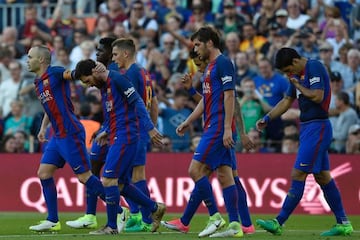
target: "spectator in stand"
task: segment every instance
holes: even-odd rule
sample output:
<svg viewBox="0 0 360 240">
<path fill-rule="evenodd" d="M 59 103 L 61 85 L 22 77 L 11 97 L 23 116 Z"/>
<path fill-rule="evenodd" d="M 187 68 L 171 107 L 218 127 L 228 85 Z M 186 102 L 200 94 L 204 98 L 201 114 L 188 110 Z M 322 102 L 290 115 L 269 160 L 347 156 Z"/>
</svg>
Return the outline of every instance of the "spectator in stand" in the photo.
<svg viewBox="0 0 360 240">
<path fill-rule="evenodd" d="M 71 0 L 58 0 L 55 8 L 53 12 L 52 18 L 50 22 L 49 28 L 55 32 L 56 36 L 60 36 L 64 41 L 69 36 L 73 34 L 73 21 L 72 17 L 73 17 L 72 11 Z"/>
<path fill-rule="evenodd" d="M 339 113 L 338 117 L 334 120 L 334 125 L 332 125 L 333 131 L 333 143 L 332 141 L 331 149 L 337 153 L 345 153 L 345 145 L 347 137 L 350 127 L 354 124 L 358 123 L 359 120 L 356 111 L 350 106 L 349 95 L 345 92 L 340 92 L 337 96 L 335 103 L 337 109 Z"/>
<path fill-rule="evenodd" d="M 86 29 L 77 29 L 75 30 L 74 31 L 74 41 L 75 45 L 72 49 L 70 55 L 70 60 L 75 63 L 76 63 L 83 59 L 83 55 L 82 50 L 80 45 L 85 41 L 90 39 Z M 95 51 L 94 50 L 91 56 L 91 59 L 96 59 Z"/>
<path fill-rule="evenodd" d="M 1 46 L 0 44 L 0 84 L 6 80 L 10 79 L 11 77 L 9 66 L 10 63 L 14 58 L 13 54 L 9 48 L 5 46 Z"/>
<path fill-rule="evenodd" d="M 146 16 L 145 11 L 144 3 L 140 0 L 136 0 L 132 2 L 130 9 L 130 14 L 129 18 L 124 21 L 123 24 L 127 32 L 137 32 L 140 36 L 140 45 L 145 47 L 148 42 L 152 41 L 158 44 L 159 40 L 159 32 L 158 34 L 159 28 L 158 23 L 153 18 Z"/>
<path fill-rule="evenodd" d="M 8 118 L 5 119 L 4 124 L 4 133 L 7 134 L 15 134 L 16 131 L 21 130 L 29 134 L 32 123 L 32 117 L 25 116 L 23 113 L 23 104 L 21 101 L 17 100 L 13 100 L 11 103 L 11 113 Z"/>
<path fill-rule="evenodd" d="M 0 105 L 2 108 L 4 118 L 5 117 L 10 113 L 11 109 L 11 102 L 17 98 L 20 85 L 22 78 L 21 74 L 22 68 L 21 63 L 15 60 L 9 64 L 9 68 L 11 77 L 12 78 L 4 80 L 0 85 Z"/>
<path fill-rule="evenodd" d="M 299 144 L 299 135 L 295 134 L 291 135 L 284 135 L 284 137 L 281 144 L 282 145 L 281 149 L 281 153 L 289 154 L 293 154 L 298 152 Z"/>
<path fill-rule="evenodd" d="M 225 48 L 224 55 L 230 58 L 235 67 L 236 56 L 239 51 L 240 40 L 238 34 L 235 32 L 229 32 L 225 37 Z"/>
<path fill-rule="evenodd" d="M 76 65 L 76 63 L 72 62 L 69 55 L 70 53 L 68 49 L 64 48 L 58 50 L 57 59 L 57 61 L 52 65 L 57 66 L 61 66 L 65 68 L 66 69 L 75 69 Z"/>
<path fill-rule="evenodd" d="M 350 126 L 346 143 L 346 153 L 349 154 L 359 154 L 360 152 L 360 124 L 355 124 L 351 126 Z"/>
<path fill-rule="evenodd" d="M 238 52 L 236 55 L 235 61 L 236 73 L 236 84 L 237 90 L 241 85 L 241 81 L 247 77 L 250 78 L 254 78 L 257 74 L 257 72 L 249 66 L 249 57 L 247 53 L 245 52 Z"/>
<path fill-rule="evenodd" d="M 267 42 L 267 39 L 263 36 L 257 34 L 257 31 L 251 22 L 247 22 L 243 24 L 242 29 L 242 39 L 243 39 L 240 44 L 240 51 L 244 52 L 250 49 L 255 50 L 257 56 L 259 55 L 261 47 Z"/>
<path fill-rule="evenodd" d="M 344 83 L 344 84 L 343 88 L 348 91 L 349 91 L 354 94 L 356 84 L 359 82 L 360 76 L 360 52 L 357 48 L 353 48 L 348 51 L 347 56 L 347 63 L 344 67 L 342 72 L 342 76 Z"/>
<path fill-rule="evenodd" d="M 301 12 L 300 5 L 300 1 L 298 0 L 288 0 L 287 3 L 288 18 L 287 23 L 287 27 L 294 30 L 301 29 L 302 26 L 305 25 L 306 21 L 311 18 L 310 17 L 309 15 L 303 14 Z"/>
<path fill-rule="evenodd" d="M 275 15 L 276 7 L 273 0 L 263 0 L 261 3 L 261 7 L 258 12 L 254 17 L 255 21 L 255 28 L 256 28 L 259 35 L 266 36 L 268 35 L 268 26 L 271 24 L 276 22 L 276 17 Z"/>
<path fill-rule="evenodd" d="M 270 106 L 273 107 L 283 98 L 289 85 L 287 79 L 277 72 L 274 72 L 272 64 L 269 59 L 264 58 L 259 60 L 259 75 L 254 78 L 256 88 Z M 280 143 L 283 137 L 283 123 L 280 117 L 272 121 L 267 125 L 266 130 L 266 140 L 269 140 L 269 142 L 274 151 L 280 152 L 281 148 Z"/>
<path fill-rule="evenodd" d="M 114 26 L 112 21 L 110 17 L 107 15 L 100 15 L 96 20 L 95 24 L 94 35 L 95 35 L 94 42 L 97 43 L 101 38 L 108 37 L 113 35 L 113 30 Z"/>
<path fill-rule="evenodd" d="M 278 23 L 280 27 L 280 30 L 284 30 L 284 34 L 288 35 L 286 36 L 291 36 L 295 31 L 295 30 L 288 27 L 287 26 L 288 17 L 288 13 L 286 9 L 278 9 L 275 14 L 276 19 L 276 23 Z"/>
<path fill-rule="evenodd" d="M 114 25 L 113 33 L 116 39 L 117 38 L 122 38 L 127 37 L 127 33 L 125 28 L 122 22 L 119 22 Z"/>
<path fill-rule="evenodd" d="M 18 38 L 21 44 L 28 48 L 31 46 L 32 39 L 36 37 L 37 37 L 48 43 L 52 42 L 52 37 L 50 33 L 50 29 L 48 28 L 46 24 L 38 20 L 37 15 L 37 10 L 35 6 L 33 5 L 28 5 L 25 10 L 25 23 L 20 25 L 18 29 L 19 29 L 19 31 Z"/>
<path fill-rule="evenodd" d="M 24 46 L 20 43 L 19 42 L 17 38 L 18 34 L 18 31 L 16 27 L 12 27 L 10 26 L 4 28 L 2 34 L 1 33 L 2 37 L 1 43 L 13 50 L 15 54 L 14 56 L 16 59 L 20 59 L 26 52 Z"/>
<path fill-rule="evenodd" d="M 188 22 L 191 14 L 191 11 L 181 6 L 177 5 L 177 1 L 175 0 L 164 0 L 162 4 L 156 9 L 156 14 L 158 23 L 162 26 L 163 25 L 166 23 L 166 20 L 168 16 L 175 13 L 181 15 L 184 23 Z"/>
<path fill-rule="evenodd" d="M 311 29 L 304 28 L 302 29 L 301 29 L 297 35 L 297 39 L 298 37 L 300 41 L 300 44 L 296 47 L 295 48 L 298 52 L 298 53 L 306 58 L 309 58 L 319 60 L 319 49 L 316 43 L 316 37 L 313 33 Z"/>
<path fill-rule="evenodd" d="M 284 136 L 297 135 L 299 135 L 299 129 L 297 123 L 295 121 L 287 120 L 289 121 L 284 121 L 284 126 L 283 133 L 284 131 Z"/>
<path fill-rule="evenodd" d="M 250 78 L 244 78 L 241 83 L 241 87 L 243 95 L 240 99 L 238 99 L 241 109 L 243 116 L 243 120 L 246 134 L 252 129 L 256 128 L 256 121 L 264 115 L 271 110 L 271 106 L 266 102 L 256 89 L 254 80 Z"/>
<path fill-rule="evenodd" d="M 329 73 L 330 72 L 342 72 L 342 70 L 344 67 L 344 65 L 338 61 L 332 59 L 333 51 L 333 46 L 329 43 L 325 41 L 319 46 L 320 58 L 321 62 L 325 65 Z"/>
<path fill-rule="evenodd" d="M 16 146 L 16 152 L 19 153 L 28 153 L 29 151 L 29 140 L 28 135 L 25 131 L 21 130 L 18 130 L 13 134 L 15 138 Z"/>
<path fill-rule="evenodd" d="M 11 134 L 8 134 L 3 137 L 0 148 L 0 152 L 3 153 L 16 153 L 16 149 L 17 145 L 16 146 L 16 141 L 15 137 Z"/>
<path fill-rule="evenodd" d="M 243 25 L 247 19 L 242 15 L 237 13 L 236 11 L 236 7 L 233 0 L 224 0 L 223 3 L 223 13 L 220 17 L 216 19 L 214 24 L 216 28 L 220 31 L 225 35 L 231 32 L 235 32 L 240 33 L 242 32 Z"/>
<path fill-rule="evenodd" d="M 334 38 L 335 36 L 336 26 L 340 24 L 340 21 L 342 21 L 340 12 L 338 8 L 334 6 L 326 5 L 325 8 L 325 17 L 321 23 L 319 25 L 320 29 L 322 32 L 321 39 L 324 40 L 328 38 Z"/>
<path fill-rule="evenodd" d="M 173 139 L 166 135 L 164 135 L 162 141 L 163 144 L 161 148 L 161 152 L 165 152 L 169 153 L 173 152 Z"/>
<path fill-rule="evenodd" d="M 90 40 L 85 40 L 80 44 L 81 54 L 81 60 L 88 59 L 92 59 L 94 60 L 96 58 L 95 45 L 94 41 Z"/>
<path fill-rule="evenodd" d="M 192 113 L 189 109 L 185 107 L 189 98 L 189 95 L 187 91 L 182 89 L 175 91 L 173 104 L 171 106 L 164 108 L 159 108 L 159 116 L 162 120 L 163 126 L 163 132 L 167 134 L 172 140 L 173 146 L 173 152 L 188 152 L 190 145 L 190 140 L 191 132 L 187 132 L 181 137 L 176 134 L 176 129 L 178 125 L 184 121 Z"/>
<path fill-rule="evenodd" d="M 2 109 L 0 107 L 0 140 L 2 139 L 4 131 L 4 121 L 2 113 Z"/>
<path fill-rule="evenodd" d="M 186 31 L 192 33 L 196 31 L 201 27 L 205 25 L 210 22 L 207 22 L 206 19 L 206 12 L 207 14 L 204 4 L 199 3 L 201 4 L 196 4 L 192 6 L 192 13 L 190 17 L 188 22 L 186 23 L 184 28 L 185 30 Z"/>
<path fill-rule="evenodd" d="M 325 40 L 330 43 L 333 47 L 334 50 L 333 57 L 335 60 L 339 58 L 339 50 L 341 46 L 349 42 L 352 43 L 354 42 L 349 38 L 349 37 L 347 29 L 347 26 L 344 21 L 334 22 L 335 28 L 334 27 L 335 35 L 335 36 L 330 38 L 326 38 Z"/>
<path fill-rule="evenodd" d="M 106 9 L 100 14 L 105 14 L 109 16 L 112 21 L 113 26 L 114 25 L 119 22 L 124 22 L 128 17 L 128 15 L 127 15 L 124 7 L 121 0 L 106 0 Z"/>
<path fill-rule="evenodd" d="M 191 139 L 190 152 L 193 152 L 191 153 L 195 152 L 196 149 L 201 139 L 201 135 L 200 134 L 196 134 L 192 136 Z"/>
<path fill-rule="evenodd" d="M 52 45 L 51 56 L 52 60 L 52 64 L 56 62 L 58 58 L 59 50 L 64 48 L 65 47 L 65 43 L 63 38 L 59 35 L 55 35 L 53 38 Z"/>
<path fill-rule="evenodd" d="M 88 35 L 88 27 L 85 18 L 73 18 L 72 21 L 72 30 L 71 34 L 67 35 L 65 39 L 65 47 L 71 49 L 75 46 L 76 46 L 78 41 L 75 41 L 75 31 L 80 30 L 84 35 Z"/>
</svg>

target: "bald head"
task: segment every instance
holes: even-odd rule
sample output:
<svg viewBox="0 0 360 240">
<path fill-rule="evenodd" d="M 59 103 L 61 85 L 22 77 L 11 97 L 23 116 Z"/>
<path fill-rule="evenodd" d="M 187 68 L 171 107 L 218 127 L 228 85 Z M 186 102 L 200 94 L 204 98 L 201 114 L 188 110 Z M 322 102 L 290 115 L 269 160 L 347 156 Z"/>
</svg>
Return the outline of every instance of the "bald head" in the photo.
<svg viewBox="0 0 360 240">
<path fill-rule="evenodd" d="M 51 63 L 51 54 L 49 49 L 45 46 L 41 45 L 42 46 L 36 46 L 31 49 L 33 49 L 36 56 L 36 57 L 40 59 L 41 58 L 43 59 L 43 63 L 47 65 Z"/>
<path fill-rule="evenodd" d="M 44 73 L 50 64 L 51 60 L 51 57 L 49 49 L 45 46 L 40 45 L 42 46 L 36 46 L 31 48 L 28 53 L 28 61 L 27 59 L 28 70 L 35 73 L 40 76 L 43 72 Z"/>
</svg>

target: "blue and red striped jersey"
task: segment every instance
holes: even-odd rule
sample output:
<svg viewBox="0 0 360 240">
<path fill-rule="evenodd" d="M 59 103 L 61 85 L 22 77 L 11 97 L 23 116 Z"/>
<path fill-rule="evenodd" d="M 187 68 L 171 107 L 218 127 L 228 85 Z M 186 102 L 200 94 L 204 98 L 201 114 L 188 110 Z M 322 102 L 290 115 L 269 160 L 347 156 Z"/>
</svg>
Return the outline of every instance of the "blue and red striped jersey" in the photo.
<svg viewBox="0 0 360 240">
<path fill-rule="evenodd" d="M 305 122 L 317 119 L 328 119 L 328 111 L 331 97 L 330 82 L 328 74 L 326 69 L 322 63 L 317 60 L 309 59 L 306 64 L 303 75 L 299 77 L 299 83 L 303 86 L 309 89 L 320 89 L 324 90 L 324 95 L 323 99 L 321 103 L 317 103 L 303 96 L 299 90 L 291 83 L 286 94 L 286 95 L 293 98 L 298 98 L 299 107 L 301 112 L 300 115 L 300 121 Z"/>
<path fill-rule="evenodd" d="M 203 115 L 204 119 L 204 131 L 215 131 L 219 133 L 223 133 L 224 131 L 225 110 L 224 103 L 224 91 L 234 91 L 234 97 L 235 95 L 235 71 L 234 67 L 232 63 L 228 58 L 221 54 L 214 61 L 210 62 L 205 70 L 203 78 L 201 79 L 202 83 L 202 90 L 204 105 L 204 111 Z M 235 126 L 235 119 L 233 116 L 232 125 L 232 130 L 234 134 L 236 133 Z"/>
<path fill-rule="evenodd" d="M 84 131 L 83 127 L 74 112 L 73 104 L 72 104 L 70 96 L 70 82 L 66 80 L 71 80 L 71 72 L 62 67 L 54 66 L 49 66 L 45 73 L 34 81 L 36 94 L 42 105 L 50 121 L 55 133 L 55 136 L 62 138 L 80 131 Z"/>
</svg>

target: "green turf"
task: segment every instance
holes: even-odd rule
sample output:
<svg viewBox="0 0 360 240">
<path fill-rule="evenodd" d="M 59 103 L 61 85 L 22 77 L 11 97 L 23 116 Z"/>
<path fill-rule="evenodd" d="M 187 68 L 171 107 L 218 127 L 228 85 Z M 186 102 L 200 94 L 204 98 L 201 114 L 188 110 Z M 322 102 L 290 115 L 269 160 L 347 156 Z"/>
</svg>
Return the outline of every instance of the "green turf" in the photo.
<svg viewBox="0 0 360 240">
<path fill-rule="evenodd" d="M 80 213 L 61 213 L 60 217 L 62 225 L 62 230 L 56 234 L 41 234 L 33 233 L 28 230 L 29 225 L 35 224 L 38 220 L 42 220 L 47 216 L 36 213 L 6 213 L 2 212 L 0 215 L 0 240 L 5 239 L 49 239 L 53 240 L 58 239 L 105 239 L 105 236 L 92 236 L 88 235 L 89 230 L 77 230 L 69 228 L 65 225 L 65 221 L 74 219 L 82 215 Z M 296 240 L 301 239 L 305 240 L 320 239 L 344 239 L 340 237 L 319 237 L 321 232 L 329 229 L 334 223 L 334 219 L 331 215 L 321 216 L 293 215 L 287 222 L 282 236 L 273 236 L 257 228 L 257 233 L 253 235 L 246 235 L 243 239 L 254 239 L 252 240 L 262 239 L 266 240 L 277 239 Z M 150 234 L 152 233 L 121 233 L 120 236 L 106 236 L 106 239 L 147 240 L 165 240 L 198 239 L 197 235 L 207 223 L 208 215 L 197 214 L 191 223 L 190 233 L 186 234 L 179 233 L 168 230 L 162 227 L 158 230 L 162 233 Z M 346 237 L 347 240 L 360 239 L 360 216 L 349 216 L 355 231 L 351 237 Z M 106 218 L 105 213 L 98 214 L 98 221 L 99 225 L 105 224 Z M 263 218 L 268 219 L 274 217 L 274 215 L 252 215 L 252 219 Z M 179 216 L 168 214 L 164 217 L 165 221 Z"/>
</svg>

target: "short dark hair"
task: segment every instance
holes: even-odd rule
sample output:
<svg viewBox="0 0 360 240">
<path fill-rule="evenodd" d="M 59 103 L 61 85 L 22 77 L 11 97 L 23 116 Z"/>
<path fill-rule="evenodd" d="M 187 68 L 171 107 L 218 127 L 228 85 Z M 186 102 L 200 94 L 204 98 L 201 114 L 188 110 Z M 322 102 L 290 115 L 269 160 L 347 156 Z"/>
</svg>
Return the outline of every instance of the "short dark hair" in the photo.
<svg viewBox="0 0 360 240">
<path fill-rule="evenodd" d="M 295 49 L 291 48 L 283 47 L 285 48 L 281 48 L 276 54 L 275 59 L 275 68 L 280 69 L 280 70 L 285 68 L 288 66 L 292 65 L 293 61 L 293 59 L 300 59 L 301 57 Z"/>
<path fill-rule="evenodd" d="M 343 91 L 337 94 L 337 99 L 339 100 L 341 100 L 345 103 L 343 104 L 349 105 L 350 103 L 350 101 L 349 94 Z"/>
<path fill-rule="evenodd" d="M 103 37 L 105 38 L 101 38 L 99 41 L 99 44 L 105 45 L 103 46 L 107 49 L 111 49 L 112 47 L 112 43 L 117 39 L 110 37 Z"/>
<path fill-rule="evenodd" d="M 88 76 L 92 75 L 92 69 L 96 67 L 96 62 L 90 59 L 85 59 L 87 60 L 82 60 L 76 65 L 75 72 L 75 77 L 76 79 L 80 79 L 81 76 Z"/>
<path fill-rule="evenodd" d="M 205 43 L 209 41 L 210 40 L 213 42 L 214 46 L 215 47 L 220 49 L 221 47 L 220 36 L 219 32 L 212 27 L 208 26 L 203 26 L 205 27 L 202 27 L 191 36 L 191 40 L 193 41 L 193 40 L 197 39 L 201 42 Z"/>
</svg>

